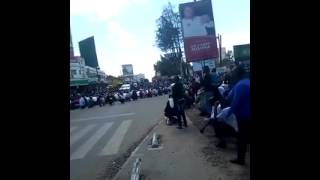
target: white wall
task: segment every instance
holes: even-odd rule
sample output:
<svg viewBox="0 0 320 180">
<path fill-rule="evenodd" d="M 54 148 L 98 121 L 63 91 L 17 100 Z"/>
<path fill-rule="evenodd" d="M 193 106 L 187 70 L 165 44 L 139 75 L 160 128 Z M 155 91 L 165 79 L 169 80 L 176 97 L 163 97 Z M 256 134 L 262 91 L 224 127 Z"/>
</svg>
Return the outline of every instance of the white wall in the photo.
<svg viewBox="0 0 320 180">
<path fill-rule="evenodd" d="M 71 80 L 78 79 L 88 79 L 92 81 L 97 81 L 97 72 L 96 68 L 93 68 L 85 65 L 85 62 L 83 58 L 79 57 L 75 57 L 71 60 L 70 61 L 70 78 Z M 105 81 L 106 79 L 106 75 L 104 71 L 98 70 L 98 73 L 100 77 L 100 80 Z"/>
<path fill-rule="evenodd" d="M 70 79 L 83 79 L 87 78 L 85 70 L 85 66 L 84 59 L 80 57 L 76 57 L 70 61 Z"/>
</svg>

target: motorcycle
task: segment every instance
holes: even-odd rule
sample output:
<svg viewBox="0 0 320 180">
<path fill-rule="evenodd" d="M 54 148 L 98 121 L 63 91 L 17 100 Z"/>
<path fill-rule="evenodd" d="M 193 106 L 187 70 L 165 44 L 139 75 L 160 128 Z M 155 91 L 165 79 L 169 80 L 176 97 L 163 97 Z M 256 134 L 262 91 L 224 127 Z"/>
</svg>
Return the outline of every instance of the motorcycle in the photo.
<svg viewBox="0 0 320 180">
<path fill-rule="evenodd" d="M 133 101 L 134 101 L 138 99 L 137 91 L 134 90 L 132 93 L 132 97 Z"/>
<path fill-rule="evenodd" d="M 107 102 L 110 104 L 108 105 L 113 105 L 114 101 L 113 96 L 109 95 L 107 97 Z"/>
</svg>

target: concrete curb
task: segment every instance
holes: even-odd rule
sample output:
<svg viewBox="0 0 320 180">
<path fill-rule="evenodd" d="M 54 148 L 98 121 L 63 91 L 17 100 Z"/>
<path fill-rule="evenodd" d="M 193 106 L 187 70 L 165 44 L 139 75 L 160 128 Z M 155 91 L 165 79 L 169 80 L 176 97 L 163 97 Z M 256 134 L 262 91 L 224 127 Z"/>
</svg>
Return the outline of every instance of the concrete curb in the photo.
<svg viewBox="0 0 320 180">
<path fill-rule="evenodd" d="M 112 179 L 112 180 L 116 179 L 118 175 L 121 171 L 123 168 L 123 167 L 127 166 L 131 158 L 135 156 L 137 151 L 139 150 L 142 145 L 142 143 L 143 145 L 148 138 L 149 140 L 150 135 L 154 130 L 155 129 L 158 127 L 163 120 L 162 118 L 161 118 L 158 123 L 155 124 L 154 127 L 152 127 L 149 131 L 148 135 L 142 140 L 136 148 L 132 151 L 130 155 L 120 168 L 120 169 Z M 141 169 L 140 170 L 141 172 Z"/>
</svg>

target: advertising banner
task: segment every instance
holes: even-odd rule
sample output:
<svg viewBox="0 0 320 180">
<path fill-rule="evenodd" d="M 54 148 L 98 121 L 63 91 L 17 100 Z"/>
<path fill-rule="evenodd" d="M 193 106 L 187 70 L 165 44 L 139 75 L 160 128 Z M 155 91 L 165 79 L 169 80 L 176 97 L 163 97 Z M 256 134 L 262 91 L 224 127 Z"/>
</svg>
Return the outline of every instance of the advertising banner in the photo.
<svg viewBox="0 0 320 180">
<path fill-rule="evenodd" d="M 236 61 L 239 61 L 246 60 L 250 59 L 250 44 L 243 44 L 241 45 L 235 45 L 234 48 L 234 57 Z"/>
<path fill-rule="evenodd" d="M 132 64 L 125 64 L 127 65 L 122 65 L 122 68 L 123 76 L 133 76 L 133 68 Z"/>
<path fill-rule="evenodd" d="M 212 59 L 207 59 L 209 60 L 205 60 L 200 62 L 192 62 L 192 65 L 193 71 L 202 71 L 202 70 L 204 66 L 208 66 L 211 71 L 214 67 L 215 69 L 215 61 Z"/>
<path fill-rule="evenodd" d="M 235 45 L 234 48 L 234 57 L 236 62 L 243 65 L 243 66 L 247 72 L 248 73 L 250 73 L 250 44 L 244 44 L 242 45 Z"/>
<path fill-rule="evenodd" d="M 202 1 L 180 4 L 179 9 L 182 26 L 182 30 L 183 36 L 185 53 L 187 62 L 191 62 L 200 61 L 206 59 L 212 59 L 218 57 L 218 51 L 216 37 L 212 7 L 211 0 L 202 0 Z"/>
</svg>

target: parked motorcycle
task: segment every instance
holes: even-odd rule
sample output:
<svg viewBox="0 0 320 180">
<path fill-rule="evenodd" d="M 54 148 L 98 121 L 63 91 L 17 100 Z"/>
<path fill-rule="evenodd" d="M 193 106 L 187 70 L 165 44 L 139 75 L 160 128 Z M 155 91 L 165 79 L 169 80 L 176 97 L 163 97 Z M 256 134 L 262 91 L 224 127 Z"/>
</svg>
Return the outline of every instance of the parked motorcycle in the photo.
<svg viewBox="0 0 320 180">
<path fill-rule="evenodd" d="M 114 101 L 114 98 L 111 94 L 107 96 L 106 100 L 109 105 L 113 105 Z"/>
<path fill-rule="evenodd" d="M 138 99 L 137 91 L 135 90 L 133 90 L 132 95 L 132 97 L 131 97 L 134 101 Z"/>
</svg>

